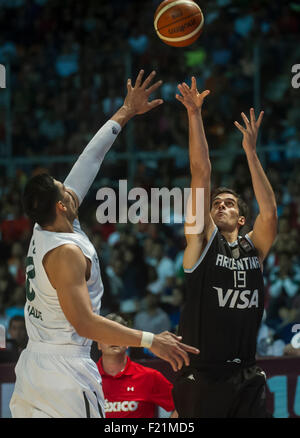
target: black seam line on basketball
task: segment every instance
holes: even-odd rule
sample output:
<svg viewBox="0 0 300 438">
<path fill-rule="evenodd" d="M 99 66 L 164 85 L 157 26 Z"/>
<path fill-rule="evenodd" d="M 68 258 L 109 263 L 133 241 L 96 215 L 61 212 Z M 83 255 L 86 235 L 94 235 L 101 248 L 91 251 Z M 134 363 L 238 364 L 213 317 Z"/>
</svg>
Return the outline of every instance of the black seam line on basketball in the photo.
<svg viewBox="0 0 300 438">
<path fill-rule="evenodd" d="M 89 402 L 86 395 L 84 391 L 83 392 L 83 393 L 85 405 L 86 410 L 87 418 L 90 418 L 90 411 Z"/>
<path fill-rule="evenodd" d="M 159 31 L 167 27 L 171 27 L 170 26 L 179 22 L 182 20 L 185 20 L 195 16 L 199 14 L 201 15 L 201 13 L 200 12 L 196 12 L 198 13 L 181 18 L 178 20 L 168 24 L 162 27 L 158 28 L 157 27 L 157 31 Z"/>
</svg>

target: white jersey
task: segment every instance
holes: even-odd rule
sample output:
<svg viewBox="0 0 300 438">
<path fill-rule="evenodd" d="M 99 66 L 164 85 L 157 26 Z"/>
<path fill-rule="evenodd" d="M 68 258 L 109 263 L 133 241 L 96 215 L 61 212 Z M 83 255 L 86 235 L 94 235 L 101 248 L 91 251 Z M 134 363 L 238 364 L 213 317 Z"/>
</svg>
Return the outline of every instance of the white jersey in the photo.
<svg viewBox="0 0 300 438">
<path fill-rule="evenodd" d="M 30 244 L 26 261 L 26 293 L 25 316 L 27 332 L 30 340 L 36 342 L 44 342 L 54 344 L 68 344 L 82 346 L 91 346 L 92 340 L 79 336 L 73 327 L 66 318 L 60 305 L 56 291 L 51 284 L 45 271 L 43 264 L 44 256 L 50 251 L 59 246 L 72 243 L 78 246 L 86 257 L 91 260 L 91 274 L 87 284 L 89 294 L 93 310 L 95 313 L 99 314 L 103 289 L 99 263 L 95 248 L 80 227 L 79 221 L 76 219 L 73 224 L 74 229 L 74 233 L 62 233 L 46 231 L 41 228 L 38 224 L 35 224 Z"/>
</svg>

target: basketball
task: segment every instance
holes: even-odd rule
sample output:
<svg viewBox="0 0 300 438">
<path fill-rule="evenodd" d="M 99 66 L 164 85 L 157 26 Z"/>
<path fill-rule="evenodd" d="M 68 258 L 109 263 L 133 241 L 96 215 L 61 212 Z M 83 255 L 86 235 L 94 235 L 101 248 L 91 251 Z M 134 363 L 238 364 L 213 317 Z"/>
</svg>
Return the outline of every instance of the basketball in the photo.
<svg viewBox="0 0 300 438">
<path fill-rule="evenodd" d="M 202 32 L 203 29 L 204 19 L 202 12 L 198 4 L 191 0 L 164 0 L 156 9 L 154 17 L 154 27 L 159 38 L 165 43 L 171 46 L 180 47 L 185 47 L 190 45 L 196 41 Z"/>
</svg>

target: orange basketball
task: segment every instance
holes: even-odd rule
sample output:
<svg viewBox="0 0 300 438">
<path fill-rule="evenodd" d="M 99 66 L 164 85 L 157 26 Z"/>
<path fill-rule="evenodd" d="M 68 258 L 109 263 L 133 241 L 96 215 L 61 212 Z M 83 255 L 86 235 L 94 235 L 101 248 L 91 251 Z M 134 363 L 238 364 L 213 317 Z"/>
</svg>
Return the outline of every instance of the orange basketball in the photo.
<svg viewBox="0 0 300 438">
<path fill-rule="evenodd" d="M 191 0 L 165 0 L 157 7 L 154 17 L 154 27 L 159 38 L 166 44 L 177 47 L 183 47 L 188 46 L 197 40 L 203 30 L 204 18 L 201 10 L 197 3 Z"/>
</svg>

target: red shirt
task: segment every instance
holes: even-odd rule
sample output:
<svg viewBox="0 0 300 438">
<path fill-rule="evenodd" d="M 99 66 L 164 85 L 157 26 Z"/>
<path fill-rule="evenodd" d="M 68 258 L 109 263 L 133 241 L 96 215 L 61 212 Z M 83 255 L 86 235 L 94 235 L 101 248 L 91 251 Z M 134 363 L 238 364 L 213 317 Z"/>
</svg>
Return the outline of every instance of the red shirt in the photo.
<svg viewBox="0 0 300 438">
<path fill-rule="evenodd" d="M 105 399 L 105 410 L 106 418 L 154 418 L 157 405 L 169 412 L 174 410 L 174 404 L 172 396 L 172 389 L 173 385 L 157 370 L 143 366 L 132 361 L 128 356 L 126 365 L 123 371 L 114 376 L 109 375 L 103 370 L 102 363 L 102 358 L 99 359 L 97 365 L 102 378 L 102 382 Z"/>
</svg>

